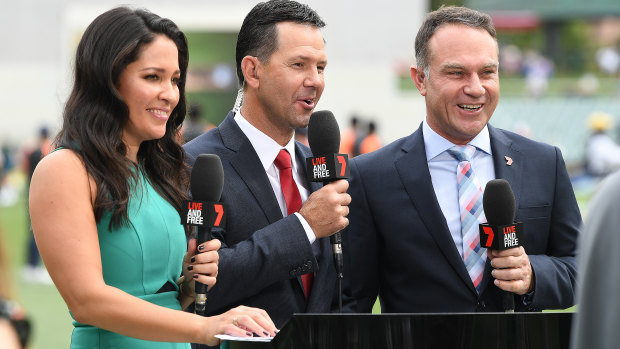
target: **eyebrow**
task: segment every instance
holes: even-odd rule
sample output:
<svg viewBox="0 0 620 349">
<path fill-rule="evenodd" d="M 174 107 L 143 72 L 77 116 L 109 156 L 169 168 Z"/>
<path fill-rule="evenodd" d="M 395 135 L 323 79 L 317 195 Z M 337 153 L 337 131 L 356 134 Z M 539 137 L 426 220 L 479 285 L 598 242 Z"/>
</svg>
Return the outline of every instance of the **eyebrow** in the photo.
<svg viewBox="0 0 620 349">
<path fill-rule="evenodd" d="M 156 67 L 147 67 L 140 70 L 141 71 L 154 70 L 161 73 L 165 72 L 166 70 L 162 68 Z M 180 74 L 180 69 L 177 69 L 177 70 L 172 73 L 174 74 Z"/>
<path fill-rule="evenodd" d="M 464 65 L 456 63 L 448 63 L 440 67 L 440 70 L 453 69 L 467 69 Z M 485 64 L 482 68 L 484 69 L 489 68 L 498 68 L 499 64 L 495 62 L 493 63 L 489 63 Z"/>
<path fill-rule="evenodd" d="M 299 55 L 291 58 L 291 60 L 295 60 L 300 59 L 304 61 L 308 61 L 312 59 L 311 58 L 307 56 L 303 55 Z M 327 60 L 321 60 L 317 63 L 324 65 L 326 65 L 327 64 Z"/>
<path fill-rule="evenodd" d="M 499 67 L 499 63 L 497 62 L 493 62 L 495 63 L 490 63 L 486 64 L 483 68 L 497 68 Z"/>
</svg>

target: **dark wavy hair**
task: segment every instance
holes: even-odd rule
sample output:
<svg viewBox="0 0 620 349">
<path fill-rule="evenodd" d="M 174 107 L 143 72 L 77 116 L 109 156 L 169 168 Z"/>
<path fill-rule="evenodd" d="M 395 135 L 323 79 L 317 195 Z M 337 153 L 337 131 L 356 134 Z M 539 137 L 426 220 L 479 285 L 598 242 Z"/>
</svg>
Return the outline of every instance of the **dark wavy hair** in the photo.
<svg viewBox="0 0 620 349">
<path fill-rule="evenodd" d="M 73 150 L 80 156 L 88 172 L 97 184 L 97 191 L 94 207 L 95 217 L 98 223 L 105 211 L 112 211 L 110 228 L 122 226 L 128 222 L 127 210 L 132 183 L 139 183 L 138 168 L 142 171 L 158 193 L 179 210 L 186 195 L 189 179 L 189 171 L 185 163 L 184 153 L 179 141 L 180 128 L 186 113 L 185 82 L 188 63 L 187 38 L 174 22 L 143 9 L 132 9 L 125 7 L 118 7 L 101 14 L 87 28 L 81 39 L 76 52 L 74 85 L 65 107 L 63 117 L 63 126 L 56 139 L 57 146 Z M 129 109 L 121 97 L 117 88 L 120 75 L 129 64 L 137 60 L 142 48 L 153 41 L 157 35 L 164 35 L 174 42 L 178 50 L 178 63 L 181 74 L 178 85 L 180 98 L 167 123 L 165 134 L 162 138 L 143 142 L 137 152 L 138 164 L 126 158 L 127 148 L 121 138 L 122 132 L 129 118 Z"/>
</svg>

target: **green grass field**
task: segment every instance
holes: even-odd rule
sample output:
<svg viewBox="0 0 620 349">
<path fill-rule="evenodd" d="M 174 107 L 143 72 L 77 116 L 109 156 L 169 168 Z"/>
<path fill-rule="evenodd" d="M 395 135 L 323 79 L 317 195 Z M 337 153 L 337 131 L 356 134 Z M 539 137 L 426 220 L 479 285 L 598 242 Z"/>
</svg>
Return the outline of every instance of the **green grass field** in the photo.
<svg viewBox="0 0 620 349">
<path fill-rule="evenodd" d="M 28 234 L 26 227 L 26 206 L 25 197 L 22 191 L 17 202 L 9 207 L 0 207 L 0 235 L 0 241 L 6 245 L 1 246 L 7 254 L 10 262 L 9 266 L 13 276 L 13 293 L 16 299 L 26 310 L 34 325 L 33 335 L 29 349 L 68 348 L 72 329 L 73 328 L 67 307 L 54 286 L 26 283 L 19 272 L 24 264 L 27 246 Z M 577 193 L 577 198 L 583 215 L 585 216 L 590 195 L 586 193 Z M 23 188 L 23 176 L 16 174 L 12 174 L 10 181 L 12 185 Z M 373 313 L 380 313 L 380 308 L 378 300 L 373 309 Z M 575 311 L 574 306 L 566 311 Z"/>
</svg>

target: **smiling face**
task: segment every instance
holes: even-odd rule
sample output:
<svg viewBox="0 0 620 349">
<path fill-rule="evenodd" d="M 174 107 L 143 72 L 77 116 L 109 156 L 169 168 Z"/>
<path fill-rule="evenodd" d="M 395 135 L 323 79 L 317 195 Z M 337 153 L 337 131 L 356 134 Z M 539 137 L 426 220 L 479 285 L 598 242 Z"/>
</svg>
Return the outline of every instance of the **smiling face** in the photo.
<svg viewBox="0 0 620 349">
<path fill-rule="evenodd" d="M 276 139 L 280 136 L 290 139 L 296 127 L 307 127 L 310 116 L 322 94 L 324 87 L 324 77 L 323 73 L 327 62 L 322 34 L 319 29 L 311 25 L 288 22 L 277 23 L 278 37 L 278 47 L 265 63 L 256 58 L 256 104 L 252 106 L 247 106 L 254 116 L 242 109 L 243 114 L 260 123 L 259 129 Z"/>
<path fill-rule="evenodd" d="M 484 30 L 456 24 L 445 24 L 438 29 L 429 41 L 430 57 L 430 72 L 428 78 L 422 71 L 412 67 L 412 77 L 421 94 L 425 96 L 427 111 L 427 121 L 430 127 L 441 136 L 455 144 L 466 144 L 484 128 L 497 106 L 499 98 L 498 54 L 497 42 Z"/>
<path fill-rule="evenodd" d="M 134 158 L 140 145 L 144 141 L 162 138 L 166 131 L 166 124 L 179 99 L 179 89 L 177 85 L 180 78 L 180 71 L 178 63 L 178 51 L 174 42 L 164 35 L 157 35 L 152 42 L 143 46 L 137 60 L 127 65 L 119 77 L 118 88 L 120 94 L 129 109 L 129 117 L 123 129 L 122 139 L 129 149 L 128 156 Z"/>
</svg>

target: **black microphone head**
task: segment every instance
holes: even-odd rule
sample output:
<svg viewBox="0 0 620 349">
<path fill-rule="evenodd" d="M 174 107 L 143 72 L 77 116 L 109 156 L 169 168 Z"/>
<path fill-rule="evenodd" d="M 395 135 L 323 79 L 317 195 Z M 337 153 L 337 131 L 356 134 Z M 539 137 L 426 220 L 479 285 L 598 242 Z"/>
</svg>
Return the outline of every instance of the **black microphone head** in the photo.
<svg viewBox="0 0 620 349">
<path fill-rule="evenodd" d="M 509 183 L 503 179 L 495 179 L 488 182 L 484 191 L 483 198 L 483 207 L 486 218 L 489 225 L 508 225 L 513 223 L 516 210 L 516 206 L 514 194 Z"/>
<path fill-rule="evenodd" d="M 315 156 L 319 155 L 334 154 L 338 153 L 340 148 L 340 134 L 339 127 L 333 114 L 331 111 L 324 110 L 315 112 L 310 117 L 308 128 L 308 142 L 312 152 Z"/>
<path fill-rule="evenodd" d="M 190 179 L 190 187 L 193 200 L 198 201 L 218 202 L 220 200 L 223 189 L 224 179 L 224 173 L 221 160 L 216 154 L 200 154 L 197 158 L 193 166 Z"/>
</svg>

